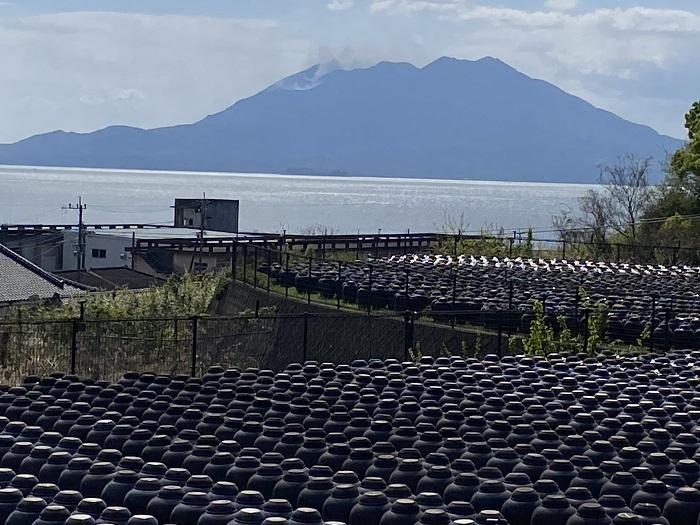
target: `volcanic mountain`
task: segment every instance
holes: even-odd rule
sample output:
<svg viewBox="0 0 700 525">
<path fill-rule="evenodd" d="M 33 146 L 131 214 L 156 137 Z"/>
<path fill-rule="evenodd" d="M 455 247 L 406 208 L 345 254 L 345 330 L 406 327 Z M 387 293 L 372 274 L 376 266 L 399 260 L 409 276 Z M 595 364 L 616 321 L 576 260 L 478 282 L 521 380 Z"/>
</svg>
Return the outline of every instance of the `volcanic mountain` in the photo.
<svg viewBox="0 0 700 525">
<path fill-rule="evenodd" d="M 518 181 L 595 182 L 600 164 L 614 163 L 619 155 L 653 156 L 659 159 L 682 144 L 679 140 L 661 135 L 647 126 L 632 123 L 565 92 L 550 83 L 528 77 L 498 59 L 488 57 L 474 61 L 443 57 L 421 68 L 405 63 L 382 62 L 370 68 L 348 70 L 314 67 L 280 81 L 266 89 L 196 123 L 147 130 L 117 125 L 90 133 L 55 132 L 34 136 L 11 145 L 0 145 L 0 164 L 75 167 L 373 176 Z"/>
</svg>

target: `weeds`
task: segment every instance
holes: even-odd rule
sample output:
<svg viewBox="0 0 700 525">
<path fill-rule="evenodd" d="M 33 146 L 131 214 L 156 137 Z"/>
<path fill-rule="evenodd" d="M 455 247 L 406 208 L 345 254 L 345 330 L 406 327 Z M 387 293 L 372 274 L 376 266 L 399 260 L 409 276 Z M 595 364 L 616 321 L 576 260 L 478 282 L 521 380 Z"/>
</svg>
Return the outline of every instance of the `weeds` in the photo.
<svg viewBox="0 0 700 525">
<path fill-rule="evenodd" d="M 475 339 L 474 348 L 474 356 L 481 356 L 483 352 L 482 343 L 481 333 L 477 332 Z"/>
<path fill-rule="evenodd" d="M 546 322 L 544 308 L 543 304 L 539 301 L 535 301 L 533 306 L 535 316 L 530 325 L 530 336 L 523 341 L 524 347 L 526 352 L 532 355 L 546 355 L 554 350 L 554 331 Z"/>
<path fill-rule="evenodd" d="M 210 304 L 215 297 L 221 294 L 230 281 L 230 274 L 225 272 L 220 274 L 204 273 L 195 275 L 187 273 L 181 276 L 172 276 L 163 285 L 135 291 L 123 289 L 102 293 L 92 293 L 78 299 L 72 299 L 58 305 L 40 306 L 10 310 L 9 320 L 66 320 L 78 318 L 81 314 L 81 302 L 84 319 L 144 319 L 180 317 L 186 317 L 206 314 Z"/>
<path fill-rule="evenodd" d="M 575 349 L 578 342 L 576 338 L 574 338 L 565 318 L 562 314 L 557 317 L 557 321 L 559 329 L 559 337 L 558 341 L 560 350 L 570 350 Z"/>
<path fill-rule="evenodd" d="M 409 357 L 412 362 L 418 364 L 423 356 L 421 349 L 421 342 L 416 342 L 414 347 L 408 349 Z"/>
</svg>

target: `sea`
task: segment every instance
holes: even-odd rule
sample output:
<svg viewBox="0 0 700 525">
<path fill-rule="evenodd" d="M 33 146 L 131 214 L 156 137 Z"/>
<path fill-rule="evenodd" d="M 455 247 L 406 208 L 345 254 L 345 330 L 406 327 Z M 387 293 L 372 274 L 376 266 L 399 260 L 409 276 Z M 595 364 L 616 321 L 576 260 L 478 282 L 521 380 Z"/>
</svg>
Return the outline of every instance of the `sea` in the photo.
<svg viewBox="0 0 700 525">
<path fill-rule="evenodd" d="M 477 232 L 484 228 L 503 228 L 506 232 L 523 231 L 529 227 L 542 232 L 551 230 L 552 216 L 566 210 L 576 213 L 578 201 L 594 185 L 392 178 L 281 175 L 275 174 L 208 173 L 0 166 L 0 224 L 77 224 L 77 212 L 74 208 L 80 198 L 85 206 L 84 219 L 87 224 L 129 223 L 172 224 L 174 198 L 207 198 L 238 199 L 240 203 L 239 229 L 246 232 L 332 233 L 391 233 L 443 231 L 446 227 L 465 232 Z"/>
</svg>

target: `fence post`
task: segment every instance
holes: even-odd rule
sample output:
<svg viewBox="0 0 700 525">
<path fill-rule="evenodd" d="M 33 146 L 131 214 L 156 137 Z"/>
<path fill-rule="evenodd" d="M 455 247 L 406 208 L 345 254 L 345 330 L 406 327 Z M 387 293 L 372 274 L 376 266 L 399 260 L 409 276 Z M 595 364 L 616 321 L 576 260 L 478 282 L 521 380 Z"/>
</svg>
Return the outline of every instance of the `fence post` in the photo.
<svg viewBox="0 0 700 525">
<path fill-rule="evenodd" d="M 451 311 L 452 309 L 451 324 L 453 329 L 454 329 L 456 322 L 455 303 L 456 305 L 456 274 L 453 266 L 452 270 L 452 306 Z"/>
<path fill-rule="evenodd" d="M 654 350 L 654 332 L 655 326 L 656 304 L 656 296 L 652 294 L 652 302 L 651 323 L 650 346 L 650 350 L 653 354 Z"/>
<path fill-rule="evenodd" d="M 237 261 L 238 245 L 237 241 L 233 241 L 232 254 L 231 266 L 232 270 L 232 280 L 235 281 L 237 280 Z"/>
<path fill-rule="evenodd" d="M 285 270 L 285 274 L 289 273 L 289 263 L 290 255 L 287 251 L 286 255 Z M 290 287 L 286 285 L 289 284 L 285 281 L 285 297 L 288 297 L 289 293 L 288 291 Z M 286 274 L 285 279 L 286 280 L 288 277 Z"/>
<path fill-rule="evenodd" d="M 674 267 L 677 263 L 677 259 L 678 251 L 680 250 L 680 246 L 681 244 L 679 240 L 677 246 L 674 246 L 673 251 L 673 262 L 672 260 Z"/>
<path fill-rule="evenodd" d="M 513 307 L 513 299 L 514 287 L 512 279 L 510 279 L 509 282 L 509 304 L 508 308 L 510 311 Z"/>
<path fill-rule="evenodd" d="M 338 280 L 336 288 L 337 306 L 338 311 L 341 307 L 341 297 L 343 280 L 342 271 L 342 261 L 338 261 Z"/>
<path fill-rule="evenodd" d="M 503 317 L 503 311 L 499 309 L 500 310 L 496 310 L 497 318 L 497 325 L 498 329 L 497 331 L 498 335 L 497 350 L 497 354 L 499 357 L 502 356 L 502 343 L 503 329 L 502 325 Z"/>
<path fill-rule="evenodd" d="M 191 376 L 196 377 L 197 352 L 198 340 L 198 316 L 194 316 L 190 318 L 192 325 L 192 334 L 191 357 Z"/>
<path fill-rule="evenodd" d="M 247 277 L 246 279 L 247 271 L 247 259 L 248 243 L 243 244 L 243 274 L 242 279 L 244 284 L 247 284 Z"/>
<path fill-rule="evenodd" d="M 414 344 L 414 321 L 413 316 L 410 310 L 406 310 L 404 314 L 404 360 L 409 362 L 410 358 L 410 353 L 413 348 Z"/>
<path fill-rule="evenodd" d="M 456 300 L 456 287 L 457 277 L 453 267 L 452 270 L 452 310 L 454 311 Z"/>
<path fill-rule="evenodd" d="M 406 267 L 405 260 L 404 263 L 404 269 L 406 282 L 405 284 L 404 297 L 406 310 L 410 310 L 409 290 L 410 270 Z"/>
<path fill-rule="evenodd" d="M 304 311 L 303 318 L 304 322 L 303 323 L 303 356 L 302 363 L 306 363 L 308 356 L 308 335 L 309 313 Z"/>
<path fill-rule="evenodd" d="M 616 261 L 619 265 L 620 261 L 620 245 L 618 242 L 616 245 Z"/>
<path fill-rule="evenodd" d="M 308 263 L 308 276 L 309 280 L 307 284 L 307 304 L 311 304 L 311 281 L 312 273 L 313 255 L 313 251 L 311 251 L 311 255 L 309 256 Z"/>
<path fill-rule="evenodd" d="M 254 280 L 253 284 L 254 288 L 257 288 L 257 281 L 258 261 L 258 247 L 256 244 L 254 247 Z"/>
<path fill-rule="evenodd" d="M 368 313 L 371 313 L 372 307 L 372 293 L 373 295 L 372 288 L 373 267 L 370 263 L 369 270 L 369 289 L 368 304 L 367 309 L 368 307 Z"/>
<path fill-rule="evenodd" d="M 268 258 L 267 265 L 268 263 L 267 280 L 267 292 L 269 295 L 270 291 L 271 269 L 271 251 L 268 247 Z"/>
<path fill-rule="evenodd" d="M 584 329 L 583 352 L 588 354 L 589 336 L 589 310 L 586 308 L 584 318 Z"/>
<path fill-rule="evenodd" d="M 72 328 L 71 333 L 71 351 L 70 372 L 72 375 L 76 374 L 77 348 L 78 319 L 73 319 L 71 324 Z"/>
</svg>

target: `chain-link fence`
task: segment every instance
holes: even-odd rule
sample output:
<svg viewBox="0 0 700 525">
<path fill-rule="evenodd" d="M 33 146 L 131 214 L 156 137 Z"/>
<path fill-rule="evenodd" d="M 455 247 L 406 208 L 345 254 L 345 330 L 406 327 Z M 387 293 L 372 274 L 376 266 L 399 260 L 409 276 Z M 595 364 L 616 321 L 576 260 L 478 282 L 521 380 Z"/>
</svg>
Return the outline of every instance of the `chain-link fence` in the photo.
<svg viewBox="0 0 700 525">
<path fill-rule="evenodd" d="M 47 375 L 55 371 L 67 371 L 82 376 L 115 381 L 129 370 L 148 371 L 160 374 L 185 374 L 200 375 L 213 365 L 281 369 L 291 362 L 317 361 L 351 362 L 357 359 L 414 359 L 418 355 L 439 355 L 446 352 L 473 355 L 478 352 L 507 352 L 507 331 L 498 332 L 485 327 L 471 327 L 448 321 L 438 322 L 416 313 L 377 313 L 338 311 L 328 313 L 256 314 L 227 317 L 202 317 L 163 319 L 122 319 L 29 321 L 20 319 L 0 322 L 0 383 L 16 383 L 29 374 Z"/>
<path fill-rule="evenodd" d="M 160 374 L 202 374 L 212 365 L 282 369 L 289 363 L 308 361 L 347 363 L 360 359 L 386 359 L 415 360 L 422 355 L 461 355 L 465 357 L 480 357 L 488 353 L 502 355 L 524 350 L 535 329 L 541 330 L 536 313 L 517 310 L 482 310 L 460 309 L 422 312 L 360 311 L 341 310 L 324 313 L 256 314 L 227 317 L 202 317 L 163 319 L 129 319 L 29 321 L 17 320 L 0 322 L 0 383 L 16 383 L 29 374 L 47 375 L 55 371 L 68 371 L 82 376 L 115 381 L 127 371 L 148 371 Z M 550 349 L 576 352 L 600 349 L 603 344 L 621 348 L 633 346 L 637 349 L 698 348 L 700 326 L 674 326 L 669 310 L 658 307 L 652 331 L 637 318 L 622 321 L 607 311 L 600 327 L 600 312 L 582 306 L 577 315 L 553 317 L 552 310 L 540 317 L 552 337 Z"/>
<path fill-rule="evenodd" d="M 603 342 L 616 347 L 659 350 L 675 347 L 697 347 L 700 343 L 700 301 L 695 290 L 700 281 L 696 271 L 619 267 L 613 271 L 607 266 L 531 261 L 528 267 L 509 265 L 502 259 L 464 259 L 447 261 L 447 256 L 409 256 L 343 261 L 241 245 L 234 254 L 233 278 L 273 297 L 281 308 L 280 297 L 296 299 L 296 312 L 301 302 L 335 308 L 337 312 L 350 311 L 385 316 L 402 316 L 407 312 L 423 324 L 449 325 L 475 334 L 470 346 L 504 352 L 504 339 L 508 348 L 522 348 L 530 333 L 530 326 L 537 317 L 534 305 L 541 304 L 543 327 L 558 345 L 585 352 Z M 293 303 L 284 302 L 285 309 Z M 410 341 L 407 348 L 416 346 Z"/>
</svg>

